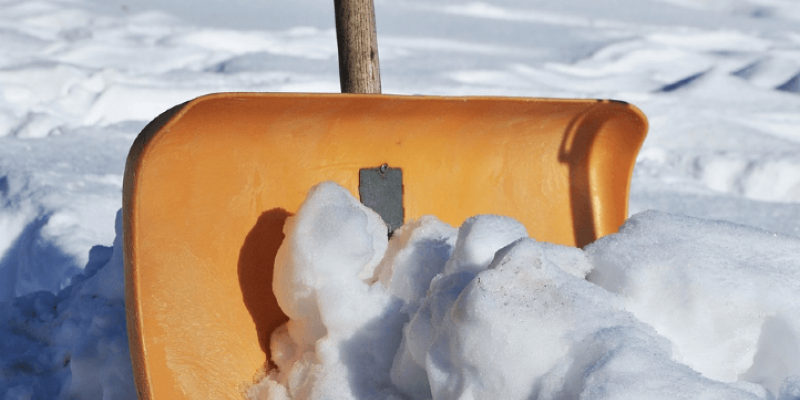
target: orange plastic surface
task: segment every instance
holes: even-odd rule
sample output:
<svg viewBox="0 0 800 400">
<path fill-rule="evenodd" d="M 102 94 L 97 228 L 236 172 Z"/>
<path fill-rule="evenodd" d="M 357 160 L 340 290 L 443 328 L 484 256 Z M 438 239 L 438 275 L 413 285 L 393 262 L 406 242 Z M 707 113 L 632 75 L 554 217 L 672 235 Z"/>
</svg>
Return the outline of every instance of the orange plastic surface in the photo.
<svg viewBox="0 0 800 400">
<path fill-rule="evenodd" d="M 272 268 L 286 217 L 295 213 L 311 186 L 331 179 L 358 195 L 358 170 L 388 164 L 403 171 L 405 221 L 430 213 L 457 227 L 469 216 L 485 213 L 508 215 L 524 223 L 532 237 L 542 241 L 581 246 L 617 230 L 626 218 L 631 171 L 647 130 L 646 117 L 634 106 L 614 101 L 473 97 L 458 98 L 407 96 L 318 94 L 228 94 L 207 95 L 172 109 L 151 122 L 136 139 L 127 160 L 124 188 L 124 232 L 128 328 L 137 387 L 141 399 L 239 399 L 268 360 L 269 334 L 285 320 L 271 291 Z"/>
</svg>

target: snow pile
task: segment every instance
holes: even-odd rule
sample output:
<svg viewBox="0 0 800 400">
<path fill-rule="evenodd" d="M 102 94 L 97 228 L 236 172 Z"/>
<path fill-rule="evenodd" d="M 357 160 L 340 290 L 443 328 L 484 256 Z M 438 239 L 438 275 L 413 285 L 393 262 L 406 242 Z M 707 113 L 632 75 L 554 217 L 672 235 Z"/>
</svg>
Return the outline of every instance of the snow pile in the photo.
<svg viewBox="0 0 800 400">
<path fill-rule="evenodd" d="M 90 253 L 89 261 L 83 273 L 74 277 L 71 284 L 55 295 L 48 291 L 38 291 L 0 304 L 0 398 L 9 400 L 66 398 L 73 399 L 134 399 L 136 395 L 128 346 L 125 318 L 123 277 L 121 212 L 118 212 L 116 224 L 117 237 L 112 247 L 95 246 Z"/>
<path fill-rule="evenodd" d="M 534 241 L 517 221 L 506 217 L 483 215 L 470 218 L 457 230 L 429 216 L 404 225 L 389 241 L 381 218 L 336 184 L 326 182 L 313 189 L 297 214 L 286 222 L 286 238 L 278 254 L 273 287 L 280 305 L 291 320 L 272 335 L 271 350 L 277 369 L 250 391 L 251 399 L 326 398 L 335 392 L 339 398 L 471 398 L 546 399 L 588 397 L 597 399 L 646 398 L 791 399 L 800 389 L 800 313 L 800 241 L 741 226 L 649 212 L 633 217 L 618 234 L 601 239 L 583 250 Z"/>
<path fill-rule="evenodd" d="M 785 378 L 800 377 L 800 255 L 800 240 L 728 223 L 648 212 L 634 217 L 616 234 L 601 239 L 587 247 L 587 253 L 595 267 L 588 278 L 592 282 L 622 297 L 626 308 L 672 342 L 675 359 L 714 379 L 725 381 L 745 380 L 757 383 L 776 393 Z"/>
</svg>

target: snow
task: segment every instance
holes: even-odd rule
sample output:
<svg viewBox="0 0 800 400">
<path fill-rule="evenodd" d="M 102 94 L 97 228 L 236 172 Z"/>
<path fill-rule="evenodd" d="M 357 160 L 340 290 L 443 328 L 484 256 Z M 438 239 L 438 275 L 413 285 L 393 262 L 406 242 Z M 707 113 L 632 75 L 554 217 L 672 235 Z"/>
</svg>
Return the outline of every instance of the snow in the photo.
<svg viewBox="0 0 800 400">
<path fill-rule="evenodd" d="M 632 217 L 620 232 L 578 251 L 517 238 L 526 236 L 512 220 L 477 217 L 454 229 L 430 217 L 412 222 L 390 240 L 367 235 L 337 262 L 356 271 L 345 284 L 372 304 L 355 304 L 396 330 L 389 334 L 370 324 L 363 325 L 365 340 L 380 344 L 379 334 L 391 335 L 395 351 L 363 345 L 379 365 L 362 379 L 387 385 L 366 393 L 424 396 L 426 374 L 430 390 L 448 396 L 501 392 L 514 397 L 536 381 L 539 398 L 574 397 L 580 392 L 587 398 L 694 398 L 705 392 L 720 398 L 800 398 L 797 239 L 800 233 L 800 5 L 794 0 L 590 0 L 376 1 L 383 86 L 385 93 L 600 98 L 622 99 L 640 107 L 650 119 L 650 131 L 634 170 L 630 206 Z M 160 112 L 201 94 L 223 91 L 337 92 L 338 80 L 332 6 L 329 1 L 257 2 L 250 0 L 157 1 L 153 0 L 0 0 L 0 398 L 134 398 L 124 321 L 121 252 L 114 222 L 121 205 L 121 183 L 126 154 L 138 131 Z M 331 316 L 320 344 L 284 333 L 319 357 L 303 361 L 309 368 L 321 361 L 364 367 L 335 347 L 349 334 L 339 330 L 336 311 L 320 306 L 319 316 L 297 315 L 298 326 Z M 514 327 L 533 331 L 522 344 L 544 353 L 521 370 L 509 371 L 512 383 L 499 384 L 497 372 L 520 355 L 503 347 L 488 357 L 479 340 L 514 340 Z M 380 224 L 357 204 L 338 198 L 329 228 L 350 231 L 353 217 L 373 228 Z M 542 295 L 567 299 L 563 307 L 550 308 L 520 297 L 528 284 L 548 284 Z M 530 306 L 553 324 L 544 327 L 508 316 Z M 496 303 L 505 292 L 512 307 L 498 309 L 494 316 L 476 311 Z M 498 288 L 517 271 L 528 278 L 505 291 Z M 305 285 L 304 289 L 335 297 L 335 289 Z M 448 309 L 465 311 L 461 318 L 443 317 Z M 303 270 L 293 272 L 299 285 L 308 280 Z M 332 274 L 322 266 L 310 266 L 314 274 Z M 292 356 L 286 355 L 282 372 L 291 370 Z M 319 380 L 337 384 L 336 372 Z M 314 244 L 302 251 L 329 251 Z"/>
<path fill-rule="evenodd" d="M 784 378 L 800 374 L 800 303 L 795 295 L 800 287 L 800 241 L 794 238 L 720 221 L 707 221 L 681 216 L 669 216 L 650 211 L 631 218 L 618 234 L 603 238 L 587 247 L 586 252 L 595 267 L 587 279 L 610 292 L 622 295 L 626 309 L 670 341 L 674 350 L 674 359 L 691 367 L 709 378 L 729 382 L 741 379 L 761 384 L 776 394 Z"/>
<path fill-rule="evenodd" d="M 277 369 L 251 390 L 251 399 L 326 398 L 335 392 L 339 398 L 465 398 L 554 399 L 567 397 L 675 399 L 716 398 L 723 399 L 788 398 L 800 372 L 800 253 L 800 240 L 741 225 L 650 211 L 635 215 L 615 234 L 599 239 L 584 250 L 534 241 L 519 222 L 503 216 L 481 215 L 467 219 L 457 230 L 430 216 L 405 224 L 387 243 L 386 228 L 380 217 L 335 183 L 326 182 L 313 188 L 302 206 L 283 228 L 286 237 L 277 255 L 273 291 L 290 320 L 273 334 L 270 346 Z"/>
<path fill-rule="evenodd" d="M 89 260 L 83 272 L 72 277 L 71 284 L 54 295 L 51 291 L 40 290 L 0 303 L 2 322 L 0 326 L 0 369 L 2 378 L 0 385 L 4 399 L 84 398 L 91 399 L 107 398 L 132 399 L 136 397 L 126 335 L 122 265 L 121 213 L 117 213 L 115 226 L 117 234 L 112 247 L 96 246 L 89 251 Z"/>
</svg>

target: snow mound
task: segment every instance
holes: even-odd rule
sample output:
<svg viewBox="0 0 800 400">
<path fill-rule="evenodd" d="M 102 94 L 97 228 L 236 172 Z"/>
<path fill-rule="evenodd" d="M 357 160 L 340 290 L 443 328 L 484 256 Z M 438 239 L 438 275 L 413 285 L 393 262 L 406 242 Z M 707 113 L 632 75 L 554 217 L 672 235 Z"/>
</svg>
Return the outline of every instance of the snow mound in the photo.
<svg viewBox="0 0 800 400">
<path fill-rule="evenodd" d="M 800 240 L 744 226 L 652 212 L 635 215 L 623 226 L 618 234 L 607 236 L 588 246 L 586 252 L 595 266 L 587 280 L 623 297 L 624 307 L 673 343 L 674 359 L 686 364 L 710 378 L 723 381 L 745 380 L 761 384 L 774 393 L 778 392 L 783 380 L 800 374 L 800 306 L 796 292 L 800 294 Z"/>
<path fill-rule="evenodd" d="M 279 303 L 291 320 L 272 335 L 271 348 L 276 369 L 249 391 L 252 399 L 325 398 L 381 398 L 443 399 L 466 398 L 549 399 L 572 398 L 725 399 L 790 398 L 797 391 L 798 363 L 797 285 L 800 268 L 800 241 L 732 224 L 650 212 L 634 216 L 618 233 L 595 242 L 585 250 L 531 240 L 521 223 L 506 217 L 487 215 L 472 216 L 457 230 L 429 215 L 404 225 L 387 241 L 386 228 L 378 216 L 335 183 L 323 183 L 312 189 L 298 212 L 285 226 L 286 238 L 278 254 L 273 286 Z"/>
</svg>

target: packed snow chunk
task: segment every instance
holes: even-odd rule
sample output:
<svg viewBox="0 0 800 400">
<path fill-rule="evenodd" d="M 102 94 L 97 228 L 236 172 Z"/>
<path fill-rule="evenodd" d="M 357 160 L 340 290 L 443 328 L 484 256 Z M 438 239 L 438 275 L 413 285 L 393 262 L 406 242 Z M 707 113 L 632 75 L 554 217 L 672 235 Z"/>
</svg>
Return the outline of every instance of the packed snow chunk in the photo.
<svg viewBox="0 0 800 400">
<path fill-rule="evenodd" d="M 388 247 L 388 229 L 376 213 L 358 202 L 347 190 L 333 183 L 323 183 L 313 188 L 295 216 L 288 219 L 284 229 L 286 237 L 276 257 L 273 289 L 279 304 L 291 320 L 272 335 L 271 352 L 280 372 L 274 378 L 286 387 L 288 394 L 295 398 L 325 398 L 334 392 L 344 398 L 359 398 L 366 392 L 384 398 L 392 393 L 388 380 L 388 372 L 400 340 L 400 329 L 404 321 L 399 310 L 401 302 L 393 297 L 379 284 L 373 284 L 375 272 Z"/>
<path fill-rule="evenodd" d="M 578 270 L 587 270 L 588 262 L 581 250 L 537 242 L 532 239 L 522 239 L 498 252 L 490 267 L 469 282 L 438 326 L 433 325 L 436 339 L 425 357 L 432 394 L 418 398 L 451 399 L 461 398 L 548 399 L 589 397 L 600 398 L 694 399 L 704 395 L 717 399 L 754 398 L 748 393 L 704 378 L 687 367 L 671 361 L 669 343 L 621 308 L 618 297 L 562 269 L 559 264 L 564 262 L 572 268 L 582 263 Z"/>
<path fill-rule="evenodd" d="M 579 290 L 565 290 L 569 285 L 578 284 L 596 295 L 602 295 L 597 287 L 593 287 L 568 275 L 542 256 L 543 246 L 529 239 L 525 239 L 502 251 L 489 269 L 479 274 L 467 284 L 454 303 L 442 316 L 441 322 L 433 320 L 434 342 L 426 355 L 425 362 L 434 398 L 497 398 L 520 399 L 534 397 L 541 390 L 542 378 L 568 352 L 570 345 L 568 334 L 576 328 L 576 299 Z"/>
<path fill-rule="evenodd" d="M 689 366 L 709 378 L 726 382 L 748 381 L 762 385 L 775 397 L 780 393 L 785 380 L 800 374 L 800 240 L 726 222 L 712 221 L 648 211 L 632 217 L 616 234 L 605 237 L 588 246 L 586 250 L 595 267 L 587 279 L 623 297 L 626 309 L 672 342 L 674 359 Z"/>
<path fill-rule="evenodd" d="M 416 398 L 430 397 L 430 387 L 425 373 L 426 356 L 435 338 L 435 327 L 440 326 L 443 319 L 465 286 L 480 272 L 486 269 L 493 259 L 495 252 L 523 237 L 527 237 L 527 233 L 523 225 L 511 218 L 493 215 L 479 215 L 467 219 L 458 230 L 455 246 L 441 273 L 437 274 L 430 281 L 427 294 L 419 292 L 420 298 L 414 304 L 415 312 L 409 314 L 411 321 L 404 328 L 404 333 L 400 348 L 392 367 L 392 382 L 406 394 Z"/>
<path fill-rule="evenodd" d="M 491 215 L 480 215 L 466 220 L 459 230 L 458 239 L 454 253 L 445 268 L 445 274 L 451 274 L 463 271 L 475 274 L 485 269 L 493 259 L 496 251 L 520 238 L 525 238 L 529 236 L 524 226 L 513 218 Z"/>
<path fill-rule="evenodd" d="M 387 227 L 375 212 L 359 203 L 347 190 L 333 183 L 327 182 L 312 188 L 297 215 L 288 219 L 284 228 L 286 237 L 276 257 L 273 288 L 280 307 L 294 321 L 304 320 L 314 326 L 324 329 L 309 337 L 307 343 L 312 343 L 326 334 L 328 329 L 342 328 L 335 332 L 340 333 L 351 328 L 348 316 L 359 319 L 359 311 L 374 315 L 373 302 L 363 302 L 374 296 L 369 290 L 369 283 L 388 246 Z M 346 325 L 337 325 L 342 316 Z M 350 295 L 341 296 L 342 292 Z"/>
<path fill-rule="evenodd" d="M 404 302 L 404 311 L 411 316 L 417 310 L 429 287 L 432 279 L 443 271 L 447 262 L 450 258 L 457 241 L 459 230 L 443 222 L 432 216 L 424 216 L 416 220 L 411 221 L 395 231 L 389 243 L 387 253 L 377 269 L 377 277 L 382 285 L 388 289 L 394 296 Z"/>
</svg>

